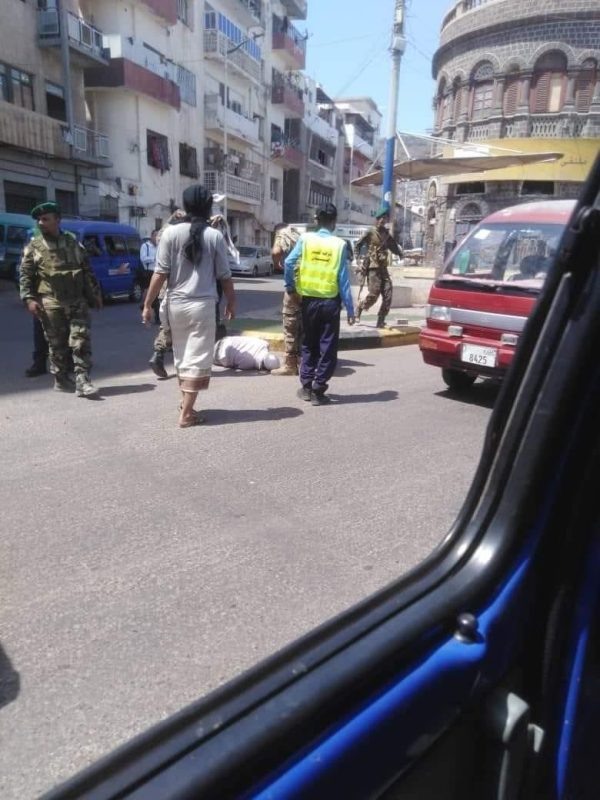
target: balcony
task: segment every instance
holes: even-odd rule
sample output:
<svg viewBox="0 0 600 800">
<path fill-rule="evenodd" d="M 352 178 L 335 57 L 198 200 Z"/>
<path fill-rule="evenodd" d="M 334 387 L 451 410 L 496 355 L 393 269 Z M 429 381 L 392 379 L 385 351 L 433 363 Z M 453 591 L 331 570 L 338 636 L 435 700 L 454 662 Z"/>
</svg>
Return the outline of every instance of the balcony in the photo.
<svg viewBox="0 0 600 800">
<path fill-rule="evenodd" d="M 238 176 L 212 170 L 205 170 L 203 182 L 206 188 L 213 193 L 222 194 L 226 194 L 228 199 L 242 202 L 253 205 L 260 205 L 262 198 L 261 186 L 260 183 L 242 178 Z"/>
<path fill-rule="evenodd" d="M 293 70 L 301 70 L 305 69 L 306 63 L 306 40 L 294 26 L 275 16 L 273 18 L 273 29 L 272 50 L 284 61 L 286 69 Z"/>
<path fill-rule="evenodd" d="M 232 53 L 227 57 L 227 51 L 236 46 L 222 32 L 215 30 L 204 30 L 204 53 L 206 58 L 218 60 L 224 62 L 226 57 L 228 62 L 228 68 L 233 70 L 244 77 L 248 78 L 257 83 L 262 82 L 262 63 L 253 58 L 242 48 Z"/>
<path fill-rule="evenodd" d="M 218 94 L 205 95 L 205 130 L 224 132 L 226 122 L 228 136 L 237 138 L 244 142 L 250 142 L 256 145 L 259 141 L 259 123 L 258 119 L 251 118 L 230 108 L 225 108 Z"/>
<path fill-rule="evenodd" d="M 306 20 L 307 16 L 307 0 L 282 0 L 282 4 L 290 18 L 297 19 Z"/>
<path fill-rule="evenodd" d="M 264 20 L 262 12 L 262 0 L 221 0 L 224 13 L 229 14 L 233 20 L 240 23 L 241 27 L 247 28 L 259 26 L 264 28 Z"/>
<path fill-rule="evenodd" d="M 109 55 L 103 44 L 103 36 L 99 30 L 71 12 L 67 12 L 67 18 L 68 40 L 73 60 L 78 62 L 80 66 L 107 65 L 109 60 Z M 57 8 L 49 8 L 45 9 L 38 9 L 38 43 L 40 47 L 53 47 L 60 48 L 61 44 L 60 33 L 60 16 Z"/>
<path fill-rule="evenodd" d="M 313 116 L 308 123 L 308 127 L 312 132 L 331 145 L 337 148 L 340 134 L 337 128 L 331 125 L 319 116 Z"/>
<path fill-rule="evenodd" d="M 271 100 L 274 105 L 283 105 L 287 111 L 286 116 L 300 119 L 304 118 L 305 106 L 302 96 L 302 92 L 290 84 L 284 83 L 274 83 L 272 87 L 272 93 Z"/>
<path fill-rule="evenodd" d="M 273 161 L 281 166 L 285 169 L 303 169 L 305 157 L 302 151 L 294 144 L 279 140 L 273 140 L 271 144 L 271 157 Z"/>
<path fill-rule="evenodd" d="M 111 59 L 107 67 L 86 69 L 85 74 L 85 89 L 110 89 L 121 88 L 140 93 L 179 110 L 181 100 L 179 88 L 177 84 L 177 66 L 155 52 L 144 47 L 142 43 L 117 34 L 103 37 L 104 43 L 109 47 Z"/>
<path fill-rule="evenodd" d="M 165 21 L 170 25 L 175 25 L 177 22 L 177 0 L 141 0 L 142 4 L 148 7 L 150 11 L 161 19 Z"/>
<path fill-rule="evenodd" d="M 108 136 L 76 124 L 71 137 L 64 123 L 41 114 L 0 101 L 0 143 L 49 157 L 71 159 L 88 165 L 111 166 L 108 149 Z M 74 146 L 71 154 L 70 144 Z"/>
</svg>

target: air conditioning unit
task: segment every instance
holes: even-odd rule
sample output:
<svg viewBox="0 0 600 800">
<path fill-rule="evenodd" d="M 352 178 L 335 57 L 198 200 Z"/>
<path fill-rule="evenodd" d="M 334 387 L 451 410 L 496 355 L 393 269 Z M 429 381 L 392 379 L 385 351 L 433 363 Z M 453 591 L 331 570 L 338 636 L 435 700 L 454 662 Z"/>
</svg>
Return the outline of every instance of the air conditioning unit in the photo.
<svg viewBox="0 0 600 800">
<path fill-rule="evenodd" d="M 87 150 L 87 134 L 85 130 L 80 128 L 75 127 L 73 133 L 74 134 L 73 141 L 73 145 L 76 150 L 84 152 Z"/>
<path fill-rule="evenodd" d="M 132 196 L 136 196 L 138 192 L 138 187 L 134 184 L 129 184 L 128 183 L 127 188 L 128 195 Z"/>
<path fill-rule="evenodd" d="M 38 24 L 38 31 L 41 36 L 60 36 L 59 18 L 56 9 L 43 11 L 42 9 L 39 13 Z"/>
<path fill-rule="evenodd" d="M 130 206 L 129 209 L 130 217 L 138 217 L 138 218 L 147 216 L 146 209 L 142 207 L 134 206 Z"/>
</svg>

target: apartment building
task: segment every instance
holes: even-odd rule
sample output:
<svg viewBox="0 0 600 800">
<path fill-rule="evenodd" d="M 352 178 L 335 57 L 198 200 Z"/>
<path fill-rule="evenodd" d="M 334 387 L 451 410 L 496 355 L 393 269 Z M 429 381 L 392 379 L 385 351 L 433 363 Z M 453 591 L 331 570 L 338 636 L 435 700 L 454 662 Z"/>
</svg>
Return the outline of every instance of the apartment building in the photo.
<svg viewBox="0 0 600 800">
<path fill-rule="evenodd" d="M 103 213 L 101 198 L 104 177 L 111 166 L 111 143 L 105 129 L 99 128 L 92 110 L 86 102 L 84 87 L 84 71 L 89 68 L 104 67 L 108 64 L 108 55 L 88 4 L 65 0 L 61 7 L 51 0 L 3 0 L 0 32 L 0 210 L 25 214 L 37 203 L 47 200 L 58 201 L 66 213 L 97 216 Z"/>
<path fill-rule="evenodd" d="M 367 186 L 363 187 L 353 186 L 352 181 L 381 166 L 381 154 L 379 145 L 382 116 L 375 102 L 369 97 L 336 98 L 334 105 L 343 118 L 345 141 L 345 148 L 343 172 L 344 204 L 340 211 L 340 221 L 357 224 L 372 224 L 378 207 L 381 203 L 380 190 L 376 187 Z"/>
</svg>

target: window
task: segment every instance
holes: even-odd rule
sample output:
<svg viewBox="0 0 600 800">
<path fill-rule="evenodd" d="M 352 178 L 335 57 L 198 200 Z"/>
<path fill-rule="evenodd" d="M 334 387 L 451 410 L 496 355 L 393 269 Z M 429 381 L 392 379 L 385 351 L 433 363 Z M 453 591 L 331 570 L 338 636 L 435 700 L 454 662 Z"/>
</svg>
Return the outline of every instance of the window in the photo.
<svg viewBox="0 0 600 800">
<path fill-rule="evenodd" d="M 517 112 L 520 96 L 521 79 L 519 75 L 511 74 L 506 80 L 503 100 L 504 114 L 507 115 L 513 115 Z"/>
<path fill-rule="evenodd" d="M 127 253 L 125 238 L 120 236 L 105 236 L 104 239 L 107 251 L 112 256 L 119 256 L 126 255 Z"/>
<path fill-rule="evenodd" d="M 275 202 L 278 202 L 280 198 L 280 180 L 275 178 L 270 178 L 270 199 Z"/>
<path fill-rule="evenodd" d="M 177 84 L 179 87 L 181 100 L 187 104 L 195 107 L 197 103 L 196 94 L 196 77 L 193 73 L 180 65 L 177 65 Z"/>
<path fill-rule="evenodd" d="M 179 148 L 179 158 L 180 174 L 186 176 L 193 178 L 197 178 L 199 174 L 197 162 L 197 149 L 186 144 L 180 143 Z"/>
<path fill-rule="evenodd" d="M 324 204 L 333 202 L 333 189 L 316 182 L 312 180 L 310 187 L 308 202 L 309 205 L 314 206 L 319 206 Z"/>
<path fill-rule="evenodd" d="M 64 97 L 64 91 L 63 87 L 48 81 L 45 82 L 47 112 L 48 116 L 62 121 L 66 121 L 66 105 Z"/>
<path fill-rule="evenodd" d="M 489 116 L 493 105 L 494 95 L 494 72 L 492 64 L 487 61 L 477 67 L 473 74 L 472 78 L 473 82 L 471 119 L 481 119 Z"/>
<path fill-rule="evenodd" d="M 21 226 L 8 226 L 6 233 L 6 244 L 10 246 L 17 246 L 21 247 L 25 245 L 28 239 L 29 232 L 29 228 Z"/>
<path fill-rule="evenodd" d="M 465 182 L 463 183 L 458 183 L 456 187 L 455 194 L 458 196 L 462 195 L 475 194 L 485 194 L 485 182 Z"/>
<path fill-rule="evenodd" d="M 118 222 L 119 216 L 118 198 L 107 195 L 100 197 L 100 217 L 104 220 Z"/>
<path fill-rule="evenodd" d="M 551 196 L 555 194 L 555 185 L 553 181 L 525 180 L 522 184 L 520 194 L 523 195 L 546 195 Z"/>
<path fill-rule="evenodd" d="M 184 24 L 188 27 L 191 27 L 190 4 L 191 6 L 190 0 L 177 0 L 177 18 Z"/>
<path fill-rule="evenodd" d="M 170 169 L 170 163 L 168 139 L 167 136 L 147 130 L 147 161 L 148 165 L 160 170 L 161 174 Z"/>
<path fill-rule="evenodd" d="M 31 210 L 34 206 L 47 200 L 46 188 L 42 186 L 9 181 L 4 181 L 5 205 L 6 211 L 10 213 L 18 213 L 29 214 Z"/>
<path fill-rule="evenodd" d="M 556 113 L 562 109 L 567 81 L 567 64 L 565 54 L 558 52 L 551 52 L 539 59 L 535 67 L 531 88 L 530 103 L 530 108 L 533 113 Z"/>
<path fill-rule="evenodd" d="M 55 193 L 55 199 L 61 210 L 63 216 L 76 216 L 78 212 L 76 199 L 76 195 L 74 191 L 62 190 L 57 189 Z"/>
<path fill-rule="evenodd" d="M 583 64 L 581 70 L 577 76 L 575 87 L 575 105 L 576 111 L 585 113 L 589 111 L 597 79 L 597 62 L 592 59 L 588 59 Z"/>
<path fill-rule="evenodd" d="M 15 67 L 0 63 L 0 91 L 2 99 L 15 105 L 32 110 L 34 109 L 32 76 Z"/>
<path fill-rule="evenodd" d="M 453 100 L 452 119 L 455 124 L 458 122 L 462 111 L 463 91 L 460 79 L 457 78 L 453 84 Z"/>
<path fill-rule="evenodd" d="M 96 257 L 102 255 L 102 249 L 100 241 L 99 236 L 94 234 L 86 234 L 82 240 L 82 244 L 86 251 L 89 257 Z"/>
<path fill-rule="evenodd" d="M 131 236 L 126 238 L 126 244 L 128 252 L 131 255 L 138 256 L 140 251 L 141 241 L 139 237 Z"/>
</svg>

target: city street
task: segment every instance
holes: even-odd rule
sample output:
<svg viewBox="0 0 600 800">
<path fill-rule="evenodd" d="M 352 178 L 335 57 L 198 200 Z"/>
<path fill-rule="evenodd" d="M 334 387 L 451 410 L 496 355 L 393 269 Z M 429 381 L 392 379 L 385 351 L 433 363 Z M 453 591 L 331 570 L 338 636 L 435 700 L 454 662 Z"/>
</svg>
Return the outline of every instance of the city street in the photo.
<svg viewBox="0 0 600 800">
<path fill-rule="evenodd" d="M 437 370 L 423 365 L 416 346 L 344 352 L 330 391 L 336 404 L 316 409 L 296 397 L 297 379 L 216 369 L 209 392 L 202 398 L 208 424 L 187 430 L 177 429 L 178 396 L 174 379 L 158 383 L 147 367 L 156 328 L 141 325 L 138 307 L 119 301 L 93 317 L 94 381 L 102 393 L 98 401 L 53 392 L 50 376 L 29 380 L 22 375 L 31 355 L 31 321 L 11 287 L 0 284 L 0 421 L 2 445 L 0 599 L 0 796 L 5 800 L 29 800 L 155 722 L 162 719 L 311 628 L 406 572 L 440 542 L 456 515 L 476 466 L 486 426 L 497 392 L 493 386 L 477 383 L 467 402 L 447 393 Z M 274 318 L 280 310 L 282 278 L 236 280 L 240 316 Z"/>
</svg>

